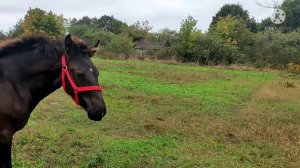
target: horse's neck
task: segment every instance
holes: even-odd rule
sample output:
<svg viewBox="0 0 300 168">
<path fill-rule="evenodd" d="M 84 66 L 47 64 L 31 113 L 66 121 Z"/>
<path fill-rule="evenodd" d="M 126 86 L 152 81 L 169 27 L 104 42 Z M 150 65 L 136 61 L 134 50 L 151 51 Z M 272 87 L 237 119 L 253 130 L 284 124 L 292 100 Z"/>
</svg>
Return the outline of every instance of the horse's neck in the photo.
<svg viewBox="0 0 300 168">
<path fill-rule="evenodd" d="M 16 66 L 17 75 L 19 79 L 15 79 L 17 85 L 19 89 L 23 94 L 24 98 L 30 100 L 29 105 L 33 108 L 43 99 L 50 94 L 60 87 L 61 87 L 61 65 L 60 56 L 54 56 L 53 58 L 41 57 L 31 57 L 29 58 L 18 66 Z"/>
<path fill-rule="evenodd" d="M 33 71 L 31 71 L 30 77 L 28 81 L 27 86 L 28 87 L 31 94 L 32 100 L 33 98 L 33 103 L 37 102 L 37 103 L 50 94 L 60 87 L 61 87 L 61 76 L 60 78 L 61 70 L 61 66 L 60 59 L 56 58 L 55 59 L 51 59 L 41 60 L 37 61 L 32 67 Z"/>
</svg>

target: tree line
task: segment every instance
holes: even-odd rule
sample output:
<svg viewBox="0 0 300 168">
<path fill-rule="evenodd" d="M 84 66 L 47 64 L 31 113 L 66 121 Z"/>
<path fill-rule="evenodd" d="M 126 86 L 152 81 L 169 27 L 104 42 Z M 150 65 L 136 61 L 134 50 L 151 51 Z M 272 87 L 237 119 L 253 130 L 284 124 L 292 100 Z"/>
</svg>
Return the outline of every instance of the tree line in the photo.
<svg viewBox="0 0 300 168">
<path fill-rule="evenodd" d="M 67 33 L 79 36 L 85 39 L 87 43 L 91 44 L 100 38 L 101 50 L 101 54 L 106 56 L 115 55 L 120 55 L 126 58 L 133 56 L 141 58 L 160 59 L 174 59 L 183 62 L 192 62 L 204 65 L 233 64 L 245 64 L 260 67 L 285 68 L 288 65 L 296 65 L 300 63 L 300 0 L 284 0 L 280 6 L 286 13 L 286 19 L 284 23 L 279 25 L 272 23 L 271 18 L 267 18 L 259 22 L 249 15 L 249 12 L 243 8 L 240 4 L 226 4 L 217 12 L 212 21 L 207 32 L 203 32 L 197 28 L 197 20 L 190 16 L 181 21 L 181 29 L 177 31 L 166 28 L 158 32 L 154 32 L 148 21 L 139 21 L 131 25 L 121 21 L 112 16 L 105 15 L 99 18 L 95 17 L 93 18 L 86 16 L 79 19 L 65 19 L 63 15 L 59 15 L 37 8 L 28 10 L 24 18 L 19 20 L 13 28 L 7 32 L 0 31 L 0 39 L 12 38 L 23 35 L 29 35 L 33 33 L 46 34 L 52 38 L 61 38 Z"/>
</svg>

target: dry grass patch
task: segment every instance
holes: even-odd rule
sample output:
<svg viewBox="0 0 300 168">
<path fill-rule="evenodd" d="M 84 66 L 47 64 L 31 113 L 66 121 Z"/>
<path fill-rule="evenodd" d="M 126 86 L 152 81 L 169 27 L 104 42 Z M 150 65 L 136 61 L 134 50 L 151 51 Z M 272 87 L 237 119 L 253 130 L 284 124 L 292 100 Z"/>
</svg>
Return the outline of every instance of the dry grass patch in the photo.
<svg viewBox="0 0 300 168">
<path fill-rule="evenodd" d="M 264 86 L 256 92 L 255 96 L 258 100 L 267 101 L 296 101 L 300 102 L 300 100 L 296 98 L 298 98 L 300 94 L 300 82 L 296 80 L 292 80 L 280 79 L 282 80 L 272 81 L 270 82 Z"/>
<path fill-rule="evenodd" d="M 280 81 L 273 81 L 268 83 L 255 93 L 253 99 L 249 102 L 243 105 L 243 108 L 239 108 L 235 110 L 235 113 L 230 121 L 222 121 L 211 128 L 211 130 L 221 143 L 228 144 L 232 144 L 236 146 L 248 146 L 245 148 L 256 148 L 260 152 L 253 154 L 249 153 L 247 157 L 252 161 L 256 161 L 257 166 L 262 167 L 282 167 L 280 166 L 289 167 L 300 167 L 300 96 L 300 80 L 296 80 L 288 81 L 293 83 L 296 87 L 287 87 L 285 79 L 281 79 Z"/>
</svg>

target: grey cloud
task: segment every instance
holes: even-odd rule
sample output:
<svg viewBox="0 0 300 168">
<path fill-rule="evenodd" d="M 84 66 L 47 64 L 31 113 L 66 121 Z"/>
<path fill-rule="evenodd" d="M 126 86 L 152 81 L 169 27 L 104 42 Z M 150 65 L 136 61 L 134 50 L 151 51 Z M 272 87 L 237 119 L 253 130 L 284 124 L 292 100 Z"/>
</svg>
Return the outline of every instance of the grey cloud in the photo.
<svg viewBox="0 0 300 168">
<path fill-rule="evenodd" d="M 24 9 L 20 7 L 6 7 L 0 6 L 0 13 L 5 14 L 9 14 L 24 13 L 22 12 Z"/>
</svg>

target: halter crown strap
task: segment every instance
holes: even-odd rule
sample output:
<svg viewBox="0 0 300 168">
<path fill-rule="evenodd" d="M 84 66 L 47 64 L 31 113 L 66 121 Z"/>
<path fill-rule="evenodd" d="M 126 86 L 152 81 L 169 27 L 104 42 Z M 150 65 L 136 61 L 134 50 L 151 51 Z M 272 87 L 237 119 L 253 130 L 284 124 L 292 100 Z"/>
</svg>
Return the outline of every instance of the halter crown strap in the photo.
<svg viewBox="0 0 300 168">
<path fill-rule="evenodd" d="M 66 56 L 64 53 L 62 56 L 62 61 L 61 59 L 62 65 L 62 74 L 61 72 L 62 85 L 65 92 L 67 93 L 66 86 L 66 79 L 69 82 L 74 92 L 74 96 L 71 96 L 77 105 L 80 105 L 78 93 L 82 92 L 95 91 L 101 91 L 103 90 L 101 86 L 84 86 L 78 87 L 75 83 L 72 77 L 71 76 L 67 66 L 66 60 Z"/>
</svg>

